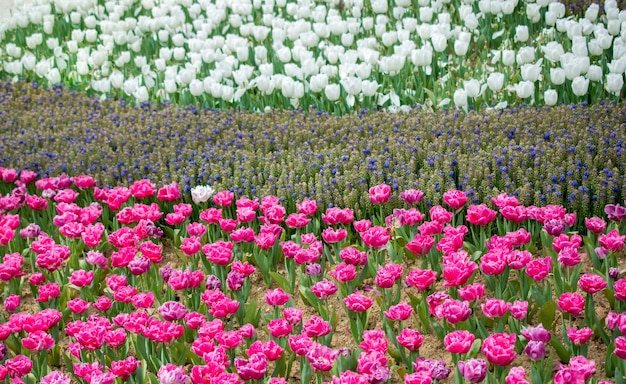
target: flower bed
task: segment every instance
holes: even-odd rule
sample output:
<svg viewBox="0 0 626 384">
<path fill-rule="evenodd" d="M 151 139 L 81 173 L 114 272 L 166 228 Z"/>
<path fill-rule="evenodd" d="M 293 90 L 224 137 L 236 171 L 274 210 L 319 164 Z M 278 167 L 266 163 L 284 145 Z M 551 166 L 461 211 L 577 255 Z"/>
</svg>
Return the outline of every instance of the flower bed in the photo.
<svg viewBox="0 0 626 384">
<path fill-rule="evenodd" d="M 526 107 L 504 111 L 461 114 L 452 110 L 432 113 L 416 110 L 409 114 L 373 113 L 336 117 L 314 111 L 289 111 L 260 114 L 154 105 L 132 108 L 115 101 L 100 102 L 60 87 L 46 91 L 31 83 L 1 83 L 0 90 L 0 166 L 29 169 L 45 177 L 63 174 L 92 174 L 102 186 L 128 185 L 145 177 L 160 183 L 178 182 L 187 194 L 193 186 L 206 184 L 253 198 L 271 194 L 281 196 L 286 209 L 295 211 L 295 203 L 307 197 L 320 203 L 351 207 L 360 218 L 379 212 L 362 192 L 370 185 L 386 183 L 393 187 L 395 197 L 383 208 L 387 214 L 402 203 L 396 194 L 405 189 L 421 188 L 428 208 L 442 203 L 441 196 L 446 189 L 459 189 L 467 193 L 471 203 L 477 204 L 503 193 L 514 195 L 526 206 L 563 205 L 580 216 L 575 229 L 583 228 L 582 217 L 602 215 L 605 204 L 617 204 L 624 198 L 626 166 L 622 156 L 626 133 L 622 128 L 626 104 L 578 105 L 539 109 Z"/>
<path fill-rule="evenodd" d="M 463 109 L 525 104 L 548 105 L 619 100 L 624 91 L 626 12 L 613 0 L 598 4 L 561 3 L 556 1 L 523 2 L 515 0 L 500 1 L 380 0 L 369 1 L 353 0 L 323 2 L 274 0 L 241 2 L 176 0 L 108 1 L 79 0 L 68 2 L 42 2 L 23 8 L 0 26 L 4 49 L 0 53 L 2 77 L 36 79 L 49 86 L 64 83 L 98 96 L 123 96 L 138 104 L 149 100 L 217 107 L 234 106 L 250 110 L 315 106 L 338 115 L 364 108 L 383 107 L 398 111 L 417 104 L 436 109 L 454 106 Z M 567 7 L 579 15 L 573 18 Z"/>
<path fill-rule="evenodd" d="M 422 190 L 405 190 L 397 196 L 404 206 L 388 216 L 359 217 L 350 207 L 322 207 L 309 198 L 298 202 L 295 211 L 288 210 L 271 194 L 258 200 L 198 185 L 189 192 L 194 204 L 186 204 L 176 182 L 158 188 L 146 179 L 127 187 L 99 188 L 91 176 L 38 178 L 31 172 L 1 168 L 3 182 L 16 206 L 0 215 L 0 272 L 4 301 L 0 376 L 8 382 L 68 383 L 72 380 L 90 383 L 134 382 L 171 383 L 305 382 L 358 383 L 502 382 L 513 383 L 536 382 L 574 383 L 597 382 L 610 377 L 621 383 L 626 369 L 626 338 L 622 335 L 626 279 L 621 277 L 626 211 L 620 204 L 605 206 L 606 221 L 598 217 L 585 218 L 585 232 L 571 232 L 577 216 L 562 206 L 528 207 L 504 193 L 483 204 L 471 204 L 463 191 L 449 190 L 442 194 L 444 206 L 425 207 Z M 382 183 L 370 188 L 367 199 L 380 209 L 392 200 L 392 187 Z"/>
</svg>

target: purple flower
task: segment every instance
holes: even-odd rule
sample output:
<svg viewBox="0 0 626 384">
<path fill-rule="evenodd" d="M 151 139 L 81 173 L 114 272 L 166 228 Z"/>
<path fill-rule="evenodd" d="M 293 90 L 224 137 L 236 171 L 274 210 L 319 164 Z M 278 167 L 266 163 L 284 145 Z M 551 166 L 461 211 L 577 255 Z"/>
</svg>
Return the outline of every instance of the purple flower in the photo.
<svg viewBox="0 0 626 384">
<path fill-rule="evenodd" d="M 163 304 L 158 308 L 158 312 L 163 316 L 164 320 L 171 321 L 180 320 L 184 318 L 188 311 L 185 306 L 181 303 L 174 301 L 168 301 Z"/>
<path fill-rule="evenodd" d="M 545 329 L 541 323 L 536 327 L 529 327 L 523 328 L 520 332 L 523 337 L 530 341 L 536 341 L 546 343 L 550 341 L 551 337 L 550 331 Z"/>
<path fill-rule="evenodd" d="M 173 269 L 168 265 L 161 267 L 160 270 L 159 269 L 162 278 L 165 283 L 169 283 L 168 282 L 173 271 Z"/>
<path fill-rule="evenodd" d="M 544 223 L 544 229 L 552 236 L 557 236 L 561 234 L 565 229 L 565 224 L 563 220 L 556 219 L 552 219 L 547 221 Z"/>
<path fill-rule="evenodd" d="M 28 238 L 35 238 L 40 235 L 41 230 L 39 226 L 33 223 L 32 223 L 20 230 L 20 234 L 23 238 L 27 239 Z"/>
<path fill-rule="evenodd" d="M 619 222 L 625 218 L 626 218 L 626 208 L 618 204 L 609 204 L 607 205 L 606 205 L 604 210 L 608 217 L 608 219 L 614 221 Z"/>
<path fill-rule="evenodd" d="M 230 271 L 227 276 L 226 281 L 227 286 L 229 290 L 233 291 L 237 291 L 242 288 L 245 281 L 245 276 L 242 274 L 238 272 L 234 271 Z"/>
<path fill-rule="evenodd" d="M 608 271 L 608 274 L 611 279 L 615 280 L 619 279 L 620 273 L 620 272 L 619 268 L 611 267 L 610 267 Z"/>
<path fill-rule="evenodd" d="M 321 274 L 321 265 L 316 263 L 312 263 L 314 264 L 310 264 L 306 265 L 305 269 L 307 274 L 311 276 L 317 276 Z"/>
<path fill-rule="evenodd" d="M 528 355 L 530 359 L 534 360 L 538 360 L 542 359 L 546 356 L 547 352 L 545 348 L 545 343 L 540 341 L 535 341 L 531 340 L 527 345 L 523 351 Z"/>
<path fill-rule="evenodd" d="M 459 361 L 458 366 L 459 370 L 465 379 L 473 383 L 480 383 L 485 379 L 487 370 L 487 362 L 483 359 L 470 359 L 466 361 Z"/>
<path fill-rule="evenodd" d="M 150 266 L 150 261 L 148 258 L 142 257 L 135 257 L 128 265 L 129 269 L 133 275 L 140 275 L 147 272 L 149 270 Z"/>
<path fill-rule="evenodd" d="M 187 384 L 191 383 L 190 377 L 184 373 L 183 367 L 181 367 L 171 364 L 166 364 L 159 369 L 157 376 L 160 384 Z"/>
<path fill-rule="evenodd" d="M 221 289 L 221 282 L 219 278 L 217 276 L 213 275 L 208 275 L 206 279 L 206 281 L 205 288 L 211 290 L 217 290 Z"/>
</svg>

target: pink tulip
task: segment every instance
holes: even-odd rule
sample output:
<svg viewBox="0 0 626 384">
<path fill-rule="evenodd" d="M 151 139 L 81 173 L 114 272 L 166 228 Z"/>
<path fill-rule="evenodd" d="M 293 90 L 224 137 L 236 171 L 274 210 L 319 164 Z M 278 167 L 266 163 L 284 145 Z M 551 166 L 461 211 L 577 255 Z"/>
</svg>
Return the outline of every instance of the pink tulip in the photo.
<svg viewBox="0 0 626 384">
<path fill-rule="evenodd" d="M 419 331 L 408 328 L 404 328 L 398 335 L 396 339 L 398 343 L 406 348 L 411 351 L 416 351 L 420 348 L 424 341 L 424 337 Z"/>
<path fill-rule="evenodd" d="M 424 195 L 422 191 L 414 189 L 410 189 L 404 191 L 400 193 L 400 196 L 403 201 L 408 204 L 418 204 L 422 199 Z"/>
<path fill-rule="evenodd" d="M 516 338 L 515 334 L 499 333 L 489 335 L 484 341 L 482 348 L 483 353 L 489 362 L 496 365 L 503 366 L 509 365 L 515 358 L 517 356 L 515 352 L 515 344 Z"/>
<path fill-rule="evenodd" d="M 461 191 L 457 190 L 449 190 L 443 194 L 443 199 L 445 203 L 453 209 L 458 209 L 464 206 L 467 201 L 467 197 L 465 193 Z"/>
<path fill-rule="evenodd" d="M 372 204 L 379 204 L 387 202 L 389 200 L 391 193 L 391 186 L 384 184 L 380 184 L 375 186 L 374 186 L 369 189 L 369 199 Z"/>
<path fill-rule="evenodd" d="M 446 350 L 451 353 L 456 354 L 464 354 L 468 353 L 471 347 L 475 340 L 475 336 L 468 331 L 464 330 L 459 330 L 451 332 L 444 337 L 444 345 Z"/>
<path fill-rule="evenodd" d="M 430 287 L 436 280 L 437 276 L 437 272 L 430 270 L 426 270 L 417 269 L 410 271 L 406 279 L 406 284 L 414 287 L 421 291 L 424 291 L 430 288 Z"/>
</svg>

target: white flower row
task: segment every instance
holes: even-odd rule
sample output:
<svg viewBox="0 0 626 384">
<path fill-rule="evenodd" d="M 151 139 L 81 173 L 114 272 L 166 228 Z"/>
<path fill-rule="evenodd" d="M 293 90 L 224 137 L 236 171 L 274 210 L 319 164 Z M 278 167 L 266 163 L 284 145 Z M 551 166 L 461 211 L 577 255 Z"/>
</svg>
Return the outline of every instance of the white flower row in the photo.
<svg viewBox="0 0 626 384">
<path fill-rule="evenodd" d="M 24 8 L 0 26 L 2 71 L 14 77 L 32 76 L 46 80 L 50 84 L 69 82 L 99 94 L 126 94 L 141 103 L 150 99 L 175 99 L 205 103 L 228 102 L 255 109 L 270 106 L 279 97 L 294 105 L 321 103 L 327 108 L 344 99 L 346 106 L 427 103 L 444 106 L 453 101 L 458 107 L 467 107 L 470 101 L 489 104 L 504 101 L 536 102 L 551 105 L 578 97 L 604 98 L 623 93 L 626 68 L 626 10 L 618 10 L 615 0 L 606 1 L 604 15 L 594 3 L 579 20 L 566 16 L 564 4 L 544 0 L 533 3 L 522 3 L 515 0 L 465 0 L 461 3 L 448 0 L 418 0 L 418 8 L 409 0 L 348 1 L 320 3 L 304 0 L 293 2 L 268 0 L 241 1 L 141 0 L 108 1 L 102 6 L 94 0 L 57 0 L 50 2 L 40 0 Z"/>
</svg>

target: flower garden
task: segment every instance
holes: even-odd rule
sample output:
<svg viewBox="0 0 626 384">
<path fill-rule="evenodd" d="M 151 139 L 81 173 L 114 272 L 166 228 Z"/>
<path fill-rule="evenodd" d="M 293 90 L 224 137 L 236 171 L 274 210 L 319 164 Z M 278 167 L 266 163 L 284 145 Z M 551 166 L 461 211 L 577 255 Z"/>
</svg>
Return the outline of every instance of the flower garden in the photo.
<svg viewBox="0 0 626 384">
<path fill-rule="evenodd" d="M 383 383 L 624 383 L 626 375 L 626 194 L 625 131 L 626 11 L 613 0 L 599 4 L 486 0 L 311 1 L 39 0 L 0 24 L 0 241 L 0 381 L 7 383 L 157 383 L 161 384 L 280 383 L 378 384 Z"/>
</svg>

